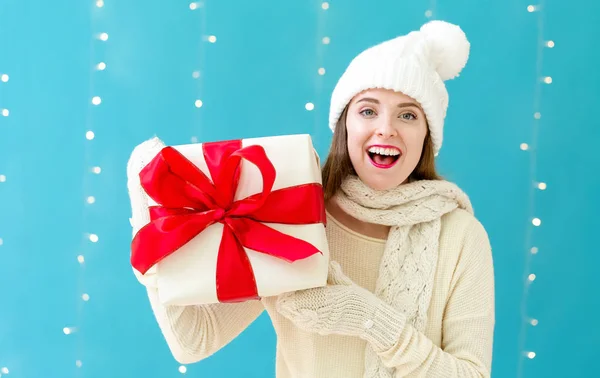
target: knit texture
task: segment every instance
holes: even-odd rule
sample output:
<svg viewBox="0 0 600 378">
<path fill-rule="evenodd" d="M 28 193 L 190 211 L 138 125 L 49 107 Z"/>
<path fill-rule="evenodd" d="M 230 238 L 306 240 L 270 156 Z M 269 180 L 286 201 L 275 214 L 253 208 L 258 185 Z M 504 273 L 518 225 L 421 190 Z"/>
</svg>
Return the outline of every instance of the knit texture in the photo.
<svg viewBox="0 0 600 378">
<path fill-rule="evenodd" d="M 427 321 L 427 311 L 431 297 L 438 254 L 441 216 L 459 207 L 472 212 L 471 205 L 466 195 L 453 184 L 443 180 L 420 181 L 405 184 L 384 192 L 372 190 L 356 176 L 349 176 L 344 182 L 335 199 L 341 208 L 348 214 L 359 220 L 370 223 L 392 226 L 380 268 L 380 273 L 375 291 L 376 295 L 395 308 L 401 309 L 409 323 L 413 325 L 418 331 L 423 332 Z M 393 369 L 383 366 L 374 348 L 367 348 L 365 356 L 365 377 L 393 377 Z"/>
<path fill-rule="evenodd" d="M 356 325 L 364 319 L 372 320 L 372 325 L 364 323 L 361 336 L 347 336 L 335 334 L 324 336 L 299 328 L 277 310 L 277 297 L 240 303 L 187 306 L 165 306 L 160 303 L 153 270 L 143 275 L 133 271 L 146 289 L 153 313 L 172 354 L 179 363 L 188 364 L 207 358 L 224 347 L 247 328 L 266 308 L 277 335 L 276 374 L 277 378 L 362 378 L 365 374 L 365 349 L 374 349 L 387 374 L 392 371 L 393 377 L 461 378 L 490 376 L 494 326 L 494 277 L 491 250 L 485 230 L 470 212 L 457 208 L 441 216 L 437 262 L 426 315 L 412 317 L 396 315 L 410 313 L 410 305 L 398 303 L 394 306 L 380 306 L 384 310 L 357 316 Z M 353 285 L 372 294 L 381 293 L 377 306 L 387 297 L 395 297 L 382 288 L 384 269 L 392 241 L 378 240 L 361 235 L 349 229 L 328 214 L 327 234 L 332 260 L 339 262 L 345 278 L 337 278 L 339 285 Z M 134 150 L 128 168 L 128 186 L 132 207 L 131 223 L 134 233 L 149 221 L 146 197 L 139 184 L 138 172 L 165 145 L 156 138 L 144 143 Z M 415 189 L 415 193 L 407 196 L 414 199 L 399 207 L 410 217 L 422 218 L 417 213 L 409 216 L 411 205 L 421 204 L 412 211 L 429 213 L 425 219 L 433 217 L 425 205 L 425 197 L 434 198 L 435 190 L 431 192 Z M 397 272 L 412 271 L 410 275 L 403 272 L 404 278 L 417 274 L 408 256 L 414 251 L 399 247 L 396 258 Z M 385 223 L 392 220 L 385 214 L 386 206 L 377 202 L 370 211 Z M 369 204 L 361 201 L 344 201 L 342 194 L 339 203 L 360 208 Z M 413 290 L 413 282 L 404 281 L 395 283 L 404 292 Z M 451 185 L 436 188 L 442 194 L 455 191 Z M 331 302 L 345 302 L 335 298 L 320 299 L 327 308 Z M 435 199 L 443 209 L 446 194 Z M 353 193 L 349 180 L 345 185 L 345 193 Z M 425 326 L 414 327 L 420 317 L 424 318 Z M 398 328 L 400 333 L 388 331 Z M 359 296 L 369 298 L 365 293 Z"/>
<path fill-rule="evenodd" d="M 439 20 L 434 20 L 423 25 L 419 30 L 391 39 L 370 47 L 358 54 L 350 63 L 336 84 L 331 96 L 329 118 L 329 128 L 334 131 L 343 110 L 357 94 L 369 89 L 380 88 L 402 93 L 416 100 L 421 106 L 427 119 L 435 155 L 441 149 L 443 138 L 443 130 L 449 99 L 444 81 L 457 77 L 466 64 L 469 56 L 470 46 L 465 34 L 458 26 Z"/>
</svg>

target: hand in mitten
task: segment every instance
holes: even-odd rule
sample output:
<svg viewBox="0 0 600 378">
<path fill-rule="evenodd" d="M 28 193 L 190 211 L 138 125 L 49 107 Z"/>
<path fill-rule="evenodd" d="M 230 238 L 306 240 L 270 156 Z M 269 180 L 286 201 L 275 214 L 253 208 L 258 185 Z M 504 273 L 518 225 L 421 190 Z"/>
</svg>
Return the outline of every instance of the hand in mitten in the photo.
<svg viewBox="0 0 600 378">
<path fill-rule="evenodd" d="M 133 236 L 144 226 L 150 222 L 150 217 L 148 207 L 148 197 L 141 185 L 139 174 L 144 167 L 166 146 L 159 138 L 152 138 L 135 147 L 128 162 L 127 169 L 127 184 L 132 210 L 132 216 L 130 220 Z M 139 282 L 148 287 L 156 287 L 155 267 L 153 267 L 143 275 L 135 269 L 133 269 L 135 275 Z"/>
<path fill-rule="evenodd" d="M 323 335 L 333 334 L 360 337 L 371 343 L 375 350 L 383 350 L 388 349 L 397 341 L 405 323 L 404 315 L 384 302 L 369 291 L 353 283 L 348 277 L 344 275 L 339 264 L 331 261 L 327 286 L 288 293 L 280 295 L 277 301 L 277 310 L 301 329 L 308 332 L 313 332 Z"/>
</svg>

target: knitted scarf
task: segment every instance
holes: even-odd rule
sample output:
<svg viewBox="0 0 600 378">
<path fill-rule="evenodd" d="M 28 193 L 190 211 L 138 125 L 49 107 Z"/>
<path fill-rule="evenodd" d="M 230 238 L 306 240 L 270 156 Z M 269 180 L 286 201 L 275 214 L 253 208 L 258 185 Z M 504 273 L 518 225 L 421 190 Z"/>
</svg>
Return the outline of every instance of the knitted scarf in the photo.
<svg viewBox="0 0 600 378">
<path fill-rule="evenodd" d="M 374 295 L 405 314 L 408 323 L 423 333 L 427 323 L 427 313 L 431 297 L 438 256 L 439 239 L 441 226 L 441 216 L 459 207 L 473 213 L 469 198 L 457 186 L 447 181 L 439 180 L 425 180 L 408 183 L 384 192 L 372 190 L 355 176 L 350 176 L 343 183 L 335 198 L 341 209 L 358 220 L 370 223 L 391 226 L 381 263 Z M 365 378 L 393 377 L 393 370 L 385 367 L 377 355 L 368 344 L 365 353 Z"/>
</svg>

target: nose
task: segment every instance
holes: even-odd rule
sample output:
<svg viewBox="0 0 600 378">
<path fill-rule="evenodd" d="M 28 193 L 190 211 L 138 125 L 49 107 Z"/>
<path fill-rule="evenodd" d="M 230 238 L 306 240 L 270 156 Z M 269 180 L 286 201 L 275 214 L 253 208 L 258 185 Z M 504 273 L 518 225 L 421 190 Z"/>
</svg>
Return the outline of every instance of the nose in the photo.
<svg viewBox="0 0 600 378">
<path fill-rule="evenodd" d="M 380 137 L 385 139 L 393 137 L 397 135 L 397 132 L 393 125 L 391 120 L 385 119 L 383 119 L 378 125 L 377 129 L 376 130 L 376 134 Z"/>
</svg>

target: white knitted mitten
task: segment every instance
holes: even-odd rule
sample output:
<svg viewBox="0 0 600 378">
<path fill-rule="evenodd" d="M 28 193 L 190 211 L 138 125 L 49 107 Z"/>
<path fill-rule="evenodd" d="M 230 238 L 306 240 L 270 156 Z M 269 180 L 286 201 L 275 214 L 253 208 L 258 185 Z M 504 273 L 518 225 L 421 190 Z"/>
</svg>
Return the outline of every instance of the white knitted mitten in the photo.
<svg viewBox="0 0 600 378">
<path fill-rule="evenodd" d="M 342 271 L 340 265 L 336 262 L 331 262 L 329 272 L 329 286 L 287 293 L 280 295 L 277 301 L 277 309 L 285 317 L 292 321 L 296 326 L 305 331 L 317 333 L 321 335 L 335 334 L 360 337 L 370 343 L 375 351 L 383 351 L 389 349 L 397 342 L 405 324 L 405 316 L 400 312 L 387 304 L 367 290 L 353 283 Z"/>
<path fill-rule="evenodd" d="M 159 138 L 152 138 L 135 147 L 128 162 L 127 169 L 127 184 L 132 210 L 132 216 L 130 220 L 132 228 L 132 237 L 144 226 L 150 222 L 150 217 L 148 209 L 148 197 L 140 183 L 139 173 L 157 154 L 165 145 Z M 148 287 L 156 287 L 156 268 L 153 267 L 144 275 L 133 269 L 135 275 L 139 282 Z"/>
</svg>

